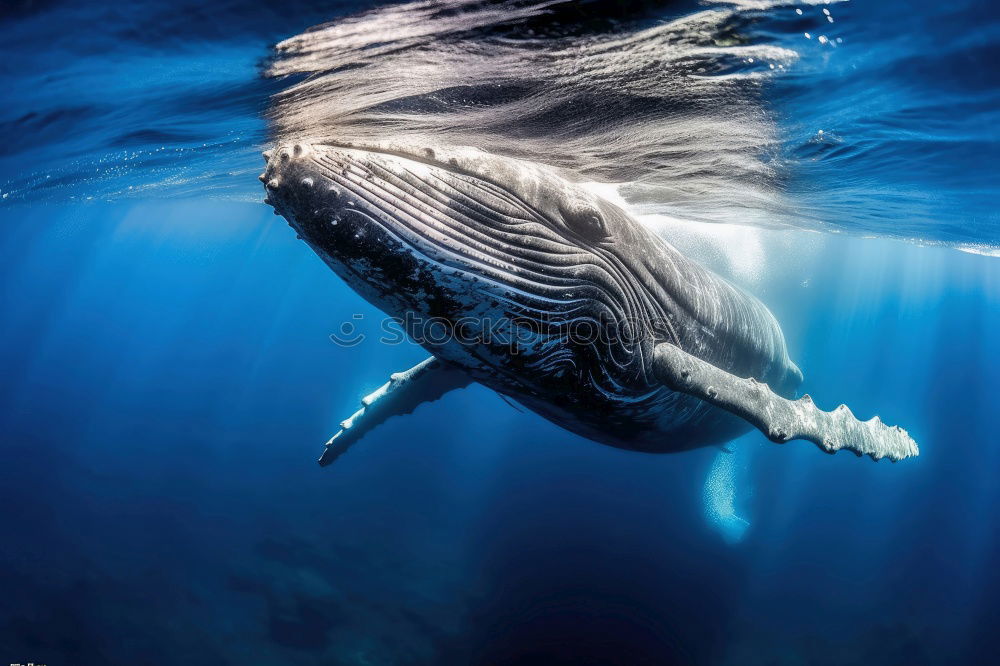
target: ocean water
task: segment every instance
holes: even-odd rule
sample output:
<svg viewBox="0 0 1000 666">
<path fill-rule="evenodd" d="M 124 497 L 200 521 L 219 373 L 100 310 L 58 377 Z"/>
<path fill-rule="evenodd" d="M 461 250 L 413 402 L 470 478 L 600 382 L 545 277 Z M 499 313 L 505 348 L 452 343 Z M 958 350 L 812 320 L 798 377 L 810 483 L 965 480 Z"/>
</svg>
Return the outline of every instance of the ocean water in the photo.
<svg viewBox="0 0 1000 666">
<path fill-rule="evenodd" d="M 694 3 L 252 2 L 15 2 L 0 7 L 4 104 L 0 110 L 0 663 L 73 664 L 922 664 L 995 662 L 993 635 L 1000 617 L 1000 440 L 995 416 L 1000 373 L 1000 225 L 997 215 L 1000 22 L 987 2 Z M 266 205 L 257 179 L 263 146 L 294 135 L 406 139 L 468 145 L 547 163 L 619 200 L 676 245 L 758 296 L 775 312 L 815 401 L 905 426 L 921 445 L 921 456 L 895 464 L 821 453 L 808 442 L 775 445 L 752 433 L 718 449 L 659 456 L 622 451 L 583 440 L 475 385 L 384 424 L 328 469 L 314 464 L 323 444 L 364 395 L 427 355 L 415 345 L 378 343 L 380 314 L 338 280 Z M 347 321 L 367 338 L 349 349 L 329 339 Z"/>
</svg>

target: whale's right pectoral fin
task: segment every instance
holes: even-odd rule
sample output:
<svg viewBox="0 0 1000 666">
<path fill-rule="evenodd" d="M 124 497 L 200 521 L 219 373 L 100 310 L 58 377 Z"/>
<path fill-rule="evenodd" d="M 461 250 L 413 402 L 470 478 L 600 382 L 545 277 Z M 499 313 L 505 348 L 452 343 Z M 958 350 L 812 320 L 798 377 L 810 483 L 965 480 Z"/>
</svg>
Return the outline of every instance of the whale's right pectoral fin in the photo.
<svg viewBox="0 0 1000 666">
<path fill-rule="evenodd" d="M 878 417 L 863 422 L 858 420 L 844 404 L 830 412 L 821 411 L 808 395 L 796 400 L 785 399 L 772 392 L 768 385 L 751 378 L 740 378 L 685 352 L 672 343 L 660 343 L 654 350 L 654 371 L 658 379 L 672 390 L 692 395 L 745 419 L 777 444 L 795 439 L 812 441 L 829 454 L 845 448 L 860 456 L 868 455 L 875 460 L 885 457 L 896 461 L 919 454 L 917 444 L 902 427 L 885 425 Z"/>
<path fill-rule="evenodd" d="M 472 379 L 464 372 L 446 364 L 434 357 L 431 357 L 406 371 L 392 374 L 389 381 L 361 400 L 362 407 L 341 423 L 341 428 L 327 443 L 318 463 L 323 466 L 329 465 L 372 429 L 392 416 L 410 413 L 419 405 L 439 398 L 450 391 L 464 387 L 472 383 Z"/>
</svg>

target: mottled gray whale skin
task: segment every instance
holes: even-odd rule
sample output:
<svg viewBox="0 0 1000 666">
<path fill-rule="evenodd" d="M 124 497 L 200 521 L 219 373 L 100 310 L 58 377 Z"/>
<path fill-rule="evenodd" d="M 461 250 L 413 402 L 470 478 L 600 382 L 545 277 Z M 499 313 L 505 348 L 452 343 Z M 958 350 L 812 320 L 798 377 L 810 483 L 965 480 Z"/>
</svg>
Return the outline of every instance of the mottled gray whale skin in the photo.
<svg viewBox="0 0 1000 666">
<path fill-rule="evenodd" d="M 765 382 L 778 396 L 791 396 L 803 377 L 789 356 L 778 322 L 760 301 L 689 259 L 611 203 L 537 165 L 463 149 L 446 151 L 393 146 L 355 147 L 311 144 L 305 141 L 268 151 L 264 181 L 269 202 L 311 247 L 352 288 L 385 313 L 411 321 L 409 333 L 443 364 L 510 398 L 571 431 L 607 445 L 646 452 L 670 452 L 721 444 L 750 429 L 747 421 L 690 394 L 669 389 L 656 374 L 654 348 L 665 342 L 734 376 Z M 454 336 L 430 339 L 421 325 L 430 319 L 447 324 Z"/>
</svg>

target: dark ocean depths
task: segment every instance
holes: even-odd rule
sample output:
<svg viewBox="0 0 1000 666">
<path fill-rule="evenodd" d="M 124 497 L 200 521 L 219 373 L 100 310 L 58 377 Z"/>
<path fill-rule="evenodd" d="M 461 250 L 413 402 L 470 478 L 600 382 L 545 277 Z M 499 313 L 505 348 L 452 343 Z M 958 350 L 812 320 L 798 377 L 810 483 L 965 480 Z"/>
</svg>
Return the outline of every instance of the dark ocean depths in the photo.
<svg viewBox="0 0 1000 666">
<path fill-rule="evenodd" d="M 375 6 L 364 2 L 77 2 L 8 0 L 0 10 L 0 444 L 0 662 L 84 666 L 104 664 L 996 664 L 996 629 L 1000 624 L 1000 220 L 997 213 L 1000 110 L 1000 22 L 991 2 L 694 3 L 428 2 Z M 260 200 L 258 152 L 275 137 L 304 131 L 375 135 L 412 133 L 549 162 L 583 179 L 618 184 L 617 194 L 671 241 L 759 295 L 777 315 L 814 399 L 905 426 L 921 445 L 921 457 L 896 464 L 822 453 L 806 442 L 772 445 L 755 433 L 719 450 L 660 456 L 626 452 L 587 442 L 474 386 L 386 423 L 329 469 L 315 466 L 322 445 L 366 393 L 425 356 L 416 346 L 379 344 L 379 314 L 341 283 Z M 351 349 L 330 342 L 345 321 L 368 337 Z"/>
</svg>

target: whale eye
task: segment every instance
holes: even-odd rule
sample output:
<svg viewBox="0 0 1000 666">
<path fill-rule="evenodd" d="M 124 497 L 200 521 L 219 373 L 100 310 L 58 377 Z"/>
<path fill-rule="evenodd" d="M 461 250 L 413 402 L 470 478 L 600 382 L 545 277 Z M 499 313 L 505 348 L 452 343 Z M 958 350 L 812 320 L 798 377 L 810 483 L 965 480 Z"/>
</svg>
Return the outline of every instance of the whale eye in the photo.
<svg viewBox="0 0 1000 666">
<path fill-rule="evenodd" d="M 591 241 L 600 241 L 608 239 L 610 235 L 602 213 L 594 205 L 583 203 L 562 211 L 565 222 L 570 229 L 579 235 Z"/>
</svg>

